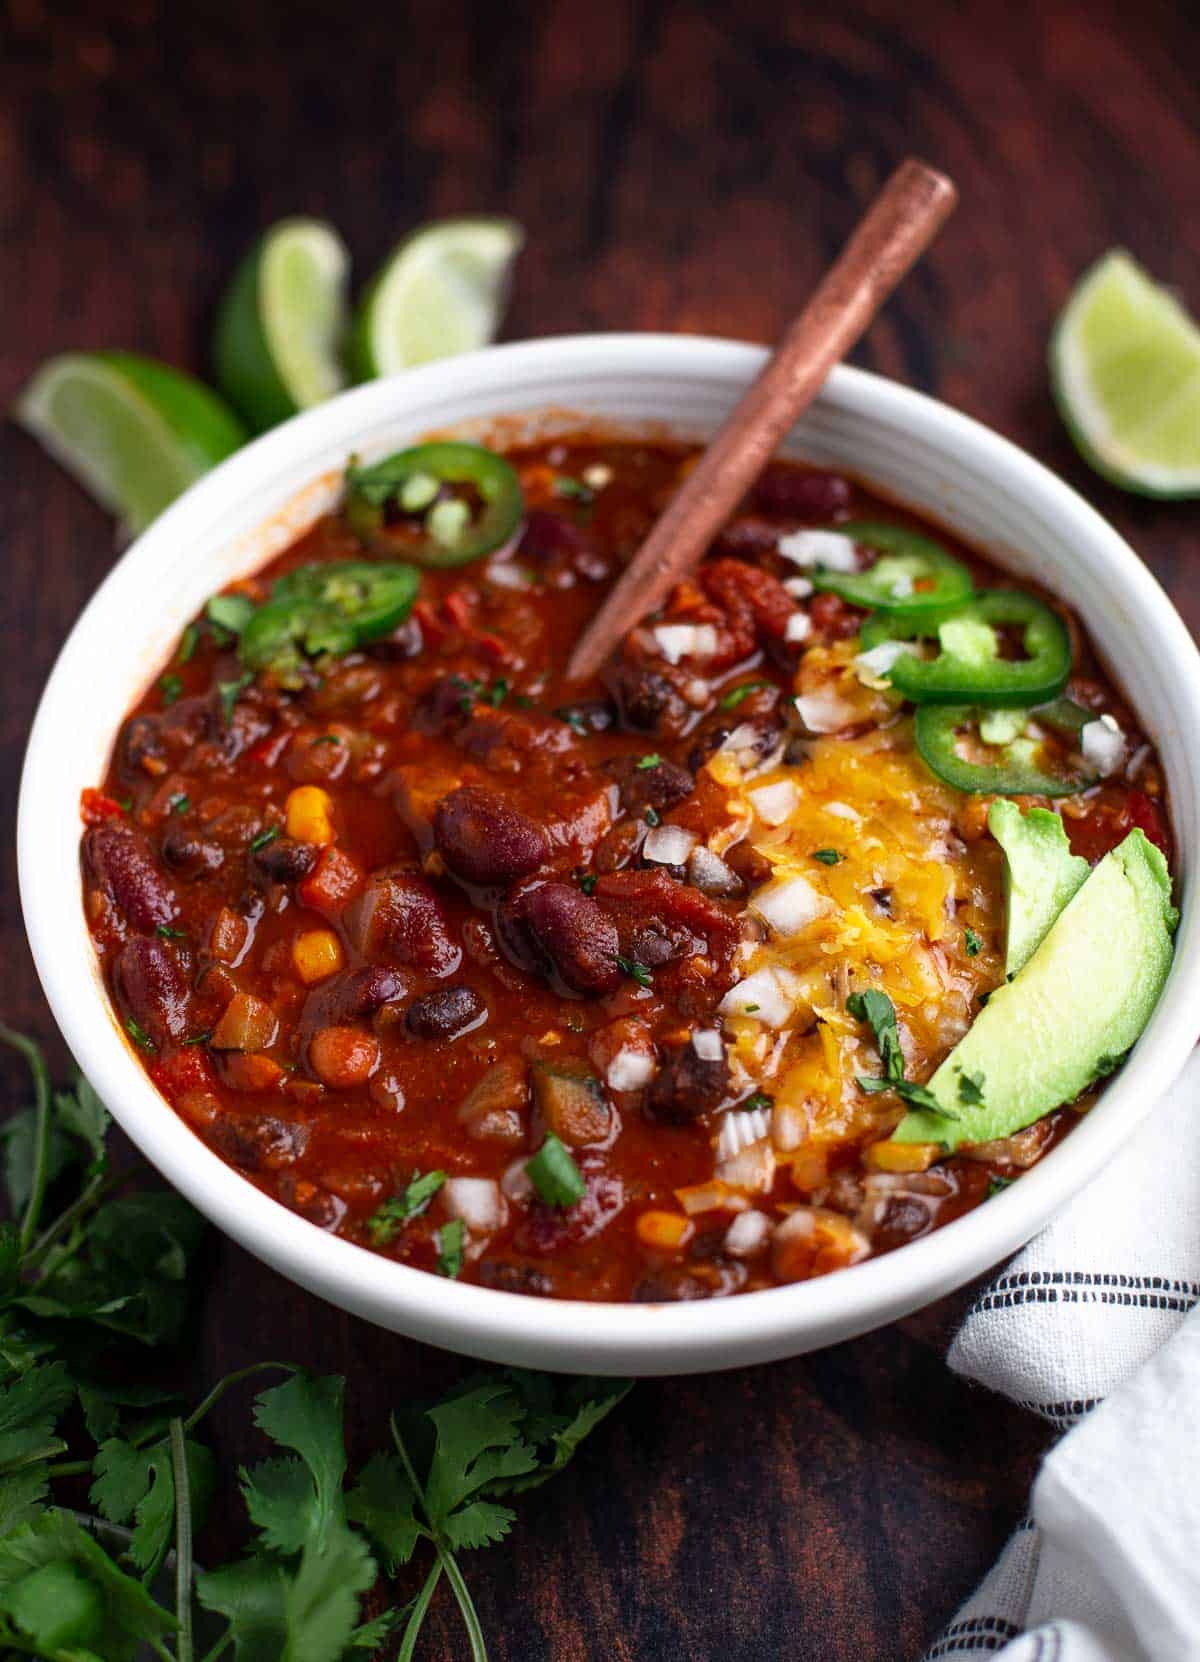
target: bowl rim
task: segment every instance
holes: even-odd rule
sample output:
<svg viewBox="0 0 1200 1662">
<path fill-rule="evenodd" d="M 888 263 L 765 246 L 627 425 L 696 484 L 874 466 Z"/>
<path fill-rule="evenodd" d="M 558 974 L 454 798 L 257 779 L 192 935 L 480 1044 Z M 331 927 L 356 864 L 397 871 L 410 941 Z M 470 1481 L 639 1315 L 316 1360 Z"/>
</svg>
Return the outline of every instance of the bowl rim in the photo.
<svg viewBox="0 0 1200 1662">
<path fill-rule="evenodd" d="M 1171 972 L 1147 1030 L 1102 1099 L 1059 1148 L 1004 1193 L 904 1249 L 811 1281 L 711 1301 L 649 1306 L 540 1299 L 435 1277 L 325 1233 L 266 1195 L 209 1149 L 159 1094 L 97 989 L 92 966 L 59 945 L 44 867 L 43 825 L 54 784 L 56 736 L 70 720 L 76 665 L 101 643 L 96 626 L 121 598 L 153 578 L 158 552 L 240 510 L 253 527 L 249 505 L 265 496 L 273 476 L 295 470 L 297 454 L 323 453 L 309 477 L 342 460 L 357 430 L 390 414 L 400 426 L 406 399 L 434 389 L 488 391 L 537 372 L 568 401 L 572 376 L 596 371 L 657 381 L 709 377 L 748 381 L 767 355 L 760 346 L 708 336 L 627 332 L 554 337 L 489 348 L 349 390 L 254 440 L 191 487 L 118 560 L 77 619 L 50 674 L 30 731 L 17 811 L 20 895 L 31 949 L 51 1010 L 77 1062 L 141 1152 L 206 1216 L 266 1263 L 335 1305 L 429 1343 L 478 1357 L 576 1372 L 661 1374 L 716 1369 L 783 1357 L 858 1334 L 941 1297 L 1013 1253 L 1106 1164 L 1180 1073 L 1200 1029 L 1193 992 L 1200 978 L 1200 914 L 1193 869 L 1200 851 L 1179 841 L 1183 870 L 1182 914 Z M 852 418 L 887 420 L 916 429 L 929 452 L 975 456 L 1024 503 L 1036 502 L 1072 538 L 1097 580 L 1112 585 L 1139 614 L 1178 678 L 1177 724 L 1200 741 L 1200 653 L 1170 600 L 1130 547 L 1075 491 L 1010 441 L 938 400 L 863 370 L 839 366 L 816 401 Z M 56 878 L 79 884 L 75 871 Z"/>
</svg>

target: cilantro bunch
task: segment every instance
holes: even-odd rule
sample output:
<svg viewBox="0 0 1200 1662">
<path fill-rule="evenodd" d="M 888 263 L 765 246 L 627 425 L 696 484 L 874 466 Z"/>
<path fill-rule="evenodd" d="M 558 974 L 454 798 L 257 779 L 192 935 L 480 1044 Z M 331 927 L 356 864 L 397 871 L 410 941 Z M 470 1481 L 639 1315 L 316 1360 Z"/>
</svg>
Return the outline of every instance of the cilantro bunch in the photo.
<svg viewBox="0 0 1200 1662">
<path fill-rule="evenodd" d="M 434 1406 L 396 1411 L 387 1445 L 351 1477 L 346 1463 L 342 1379 L 316 1378 L 287 1364 L 263 1363 L 224 1378 L 192 1410 L 154 1382 L 132 1383 L 179 1334 L 202 1223 L 184 1202 L 168 1192 L 119 1194 L 125 1179 L 110 1171 L 106 1151 L 107 1113 L 84 1079 L 71 1092 L 52 1092 L 42 1053 L 29 1041 L 0 1027 L 0 1039 L 25 1055 L 34 1079 L 35 1102 L 0 1130 L 5 1182 L 17 1222 L 0 1225 L 0 1662 L 33 1655 L 49 1662 L 219 1662 L 338 1662 L 384 1655 L 412 1659 L 426 1614 L 443 1576 L 459 1604 L 473 1662 L 487 1658 L 486 1641 L 457 1555 L 501 1541 L 516 1517 L 506 1500 L 554 1475 L 629 1388 L 625 1382 L 559 1379 L 511 1370 L 472 1376 Z M 200 1434 L 204 1419 L 229 1388 L 266 1369 L 286 1376 L 256 1396 L 253 1419 L 275 1452 L 238 1478 L 253 1536 L 244 1554 L 227 1565 L 197 1569 L 192 1544 L 222 1474 Z M 393 1603 L 386 1588 L 420 1551 L 431 1554 L 420 1589 L 409 1604 Z M 57 1504 L 54 1487 L 87 1478 L 91 1514 Z M 51 1194 L 64 1202 L 49 1224 L 43 1218 Z"/>
</svg>

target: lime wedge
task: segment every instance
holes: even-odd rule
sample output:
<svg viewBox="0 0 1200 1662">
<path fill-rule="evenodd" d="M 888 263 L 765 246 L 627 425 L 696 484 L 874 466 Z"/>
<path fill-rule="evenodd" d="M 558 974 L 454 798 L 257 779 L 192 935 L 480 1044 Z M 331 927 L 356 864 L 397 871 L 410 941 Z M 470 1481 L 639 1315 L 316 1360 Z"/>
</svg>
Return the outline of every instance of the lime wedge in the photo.
<svg viewBox="0 0 1200 1662">
<path fill-rule="evenodd" d="M 351 345 L 352 369 L 359 380 L 366 380 L 486 345 L 494 338 L 506 303 L 513 265 L 525 239 L 523 229 L 510 219 L 474 217 L 443 220 L 419 228 L 398 245 L 365 291 L 355 322 Z"/>
<path fill-rule="evenodd" d="M 296 218 L 279 222 L 265 233 L 240 265 L 221 303 L 216 326 L 214 361 L 218 385 L 256 431 L 264 430 L 333 395 L 346 383 L 340 360 L 346 321 L 346 290 L 350 256 L 333 227 L 315 219 Z"/>
<path fill-rule="evenodd" d="M 1118 250 L 1105 255 L 1077 284 L 1057 324 L 1049 351 L 1052 383 L 1060 411 L 1080 452 L 1096 470 L 1127 490 L 1154 497 L 1200 496 L 1200 328 L 1173 296 L 1152 280 L 1126 253 Z"/>
<path fill-rule="evenodd" d="M 241 445 L 248 437 L 241 423 L 215 394 L 193 378 L 148 358 L 121 352 L 63 354 L 45 363 L 19 397 L 13 415 L 102 505 L 118 514 L 130 534 L 136 534 L 193 481 Z"/>
</svg>

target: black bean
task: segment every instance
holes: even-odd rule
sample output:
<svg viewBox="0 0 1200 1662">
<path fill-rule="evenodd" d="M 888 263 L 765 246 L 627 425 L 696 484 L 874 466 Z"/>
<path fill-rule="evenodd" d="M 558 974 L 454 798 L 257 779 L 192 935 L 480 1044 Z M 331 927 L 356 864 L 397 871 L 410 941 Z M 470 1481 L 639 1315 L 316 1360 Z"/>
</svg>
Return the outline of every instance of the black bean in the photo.
<svg viewBox="0 0 1200 1662">
<path fill-rule="evenodd" d="M 316 846 L 284 836 L 279 836 L 253 850 L 251 856 L 253 864 L 269 880 L 280 883 L 295 883 L 307 876 L 317 863 L 319 851 Z"/>
<path fill-rule="evenodd" d="M 651 1083 L 647 1095 L 647 1106 L 655 1118 L 670 1123 L 686 1123 L 716 1109 L 729 1092 L 729 1071 L 724 1055 L 714 1059 L 700 1058 L 690 1041 L 666 1053 L 659 1071 Z"/>
<path fill-rule="evenodd" d="M 448 1040 L 456 1037 L 477 1025 L 486 1012 L 485 1004 L 471 988 L 459 985 L 431 992 L 409 1004 L 406 1014 L 406 1024 L 410 1033 L 419 1038 Z"/>
</svg>

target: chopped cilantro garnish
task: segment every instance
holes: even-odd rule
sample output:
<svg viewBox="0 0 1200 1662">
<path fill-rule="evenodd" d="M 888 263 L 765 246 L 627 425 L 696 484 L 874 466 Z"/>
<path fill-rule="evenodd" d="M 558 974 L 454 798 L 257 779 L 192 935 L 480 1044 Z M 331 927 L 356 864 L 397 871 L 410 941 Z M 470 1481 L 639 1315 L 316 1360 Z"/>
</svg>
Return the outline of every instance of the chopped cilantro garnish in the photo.
<svg viewBox="0 0 1200 1662">
<path fill-rule="evenodd" d="M 985 1198 L 991 1198 L 1011 1185 L 1016 1179 L 992 1175 L 989 1179 Z"/>
<path fill-rule="evenodd" d="M 642 987 L 647 988 L 652 987 L 652 976 L 650 970 L 638 960 L 617 956 L 616 961 L 619 969 Z"/>
<path fill-rule="evenodd" d="M 645 809 L 644 816 L 644 820 L 647 825 L 652 828 L 659 826 L 661 823 L 661 815 L 652 805 Z"/>
<path fill-rule="evenodd" d="M 984 1101 L 983 1088 L 985 1081 L 984 1074 L 972 1075 L 965 1072 L 959 1072 L 957 1091 L 959 1101 L 966 1106 L 981 1106 Z"/>
<path fill-rule="evenodd" d="M 553 488 L 556 495 L 577 500 L 582 503 L 589 504 L 594 500 L 594 491 L 582 481 L 569 476 L 560 476 L 555 479 Z"/>
<path fill-rule="evenodd" d="M 579 881 L 579 885 L 583 893 L 589 896 L 593 894 L 598 881 L 598 875 L 589 873 L 580 877 Z"/>
<path fill-rule="evenodd" d="M 210 598 L 205 609 L 206 618 L 224 636 L 239 636 L 257 608 L 247 596 L 219 594 Z"/>
<path fill-rule="evenodd" d="M 743 1014 L 750 1014 L 757 1013 L 761 1007 L 759 1003 L 752 1003 L 744 1005 L 743 1010 Z"/>
<path fill-rule="evenodd" d="M 754 680 L 740 685 L 732 689 L 719 700 L 719 707 L 724 710 L 732 710 L 736 708 L 754 691 L 767 687 L 770 683 L 760 680 Z"/>
<path fill-rule="evenodd" d="M 773 1106 L 773 1099 L 763 1091 L 755 1091 L 739 1105 L 743 1111 L 755 1111 L 769 1108 Z"/>
<path fill-rule="evenodd" d="M 465 1222 L 460 1218 L 456 1218 L 443 1225 L 437 1232 L 436 1236 L 438 1251 L 437 1270 L 439 1274 L 451 1279 L 457 1278 L 462 1268 L 465 1233 Z"/>
<path fill-rule="evenodd" d="M 585 718 L 578 710 L 571 707 L 562 707 L 553 711 L 554 716 L 564 722 L 576 733 L 580 735 L 586 735 L 588 728 Z"/>
<path fill-rule="evenodd" d="M 208 1029 L 194 1036 L 183 1041 L 184 1047 L 193 1047 L 207 1044 L 212 1035 L 212 1030 Z"/>
<path fill-rule="evenodd" d="M 559 1138 L 552 1132 L 547 1135 L 540 1150 L 526 1163 L 525 1170 L 540 1198 L 548 1205 L 564 1209 L 576 1204 L 586 1194 L 586 1186 L 579 1170 L 569 1151 Z"/>
<path fill-rule="evenodd" d="M 526 710 L 535 707 L 535 700 L 527 694 L 519 694 L 514 696 L 514 705 L 518 708 Z"/>
<path fill-rule="evenodd" d="M 662 756 L 657 753 L 649 753 L 639 758 L 636 764 L 636 769 L 640 771 L 648 770 L 661 765 L 663 761 Z"/>
<path fill-rule="evenodd" d="M 265 829 L 254 837 L 249 844 L 250 851 L 256 852 L 270 844 L 281 835 L 281 829 L 277 824 Z"/>
<path fill-rule="evenodd" d="M 510 689 L 510 684 L 506 679 L 500 678 L 494 682 L 487 695 L 488 701 L 493 707 L 498 707 L 502 704 Z"/>
<path fill-rule="evenodd" d="M 965 932 L 965 950 L 968 957 L 976 957 L 982 949 L 983 943 L 981 938 L 972 928 L 968 927 Z"/>
<path fill-rule="evenodd" d="M 185 813 L 191 807 L 191 801 L 189 796 L 185 793 L 177 796 L 171 800 L 170 807 L 171 812 L 179 814 Z"/>
<path fill-rule="evenodd" d="M 157 1050 L 156 1044 L 133 1017 L 128 1017 L 125 1024 L 127 1032 L 136 1045 L 145 1052 L 152 1053 Z"/>
<path fill-rule="evenodd" d="M 421 1214 L 446 1181 L 447 1174 L 439 1169 L 423 1174 L 414 1171 L 412 1178 L 402 1193 L 386 1201 L 367 1221 L 367 1230 L 374 1245 L 386 1245 L 404 1224 Z"/>
<path fill-rule="evenodd" d="M 332 733 L 326 733 L 314 737 L 310 742 L 309 748 L 315 748 L 318 746 L 331 745 L 339 745 L 343 742 L 340 735 Z"/>
<path fill-rule="evenodd" d="M 895 1010 L 889 997 L 876 989 L 851 994 L 846 1001 L 847 1012 L 856 1019 L 867 1022 L 872 1030 L 883 1066 L 885 1083 L 898 1081 L 904 1079 L 904 1060 L 899 1038 Z"/>
<path fill-rule="evenodd" d="M 925 1087 L 903 1079 L 895 1080 L 857 1077 L 856 1082 L 860 1089 L 870 1094 L 876 1094 L 886 1091 L 893 1091 L 911 1108 L 922 1110 L 949 1119 L 958 1120 L 960 1116 L 945 1108 L 931 1092 Z"/>
<path fill-rule="evenodd" d="M 164 924 L 159 924 L 156 929 L 156 934 L 160 937 L 166 939 L 182 940 L 187 938 L 187 932 Z"/>
<path fill-rule="evenodd" d="M 158 686 L 164 707 L 174 703 L 180 696 L 183 690 L 183 683 L 180 677 L 172 673 L 161 676 Z"/>
<path fill-rule="evenodd" d="M 199 631 L 195 624 L 189 624 L 182 634 L 179 647 L 176 656 L 176 662 L 181 665 L 186 664 L 192 657 L 197 644 Z"/>
<path fill-rule="evenodd" d="M 235 680 L 226 682 L 220 681 L 216 684 L 221 703 L 224 721 L 227 725 L 231 722 L 234 706 L 241 693 L 250 685 L 254 678 L 252 672 L 247 672 Z"/>
<path fill-rule="evenodd" d="M 117 800 L 117 804 L 124 813 L 128 814 L 131 810 L 133 806 L 133 801 L 132 797 L 124 797 Z"/>
<path fill-rule="evenodd" d="M 827 866 L 834 866 L 846 857 L 834 848 L 822 848 L 813 852 L 813 859 Z"/>
</svg>

